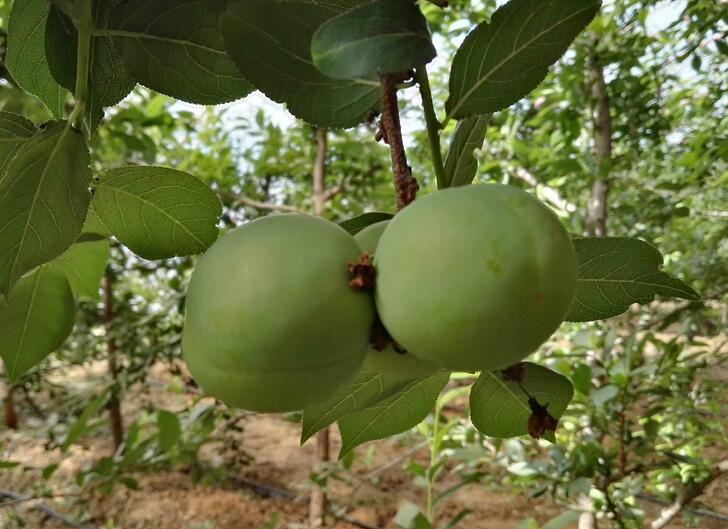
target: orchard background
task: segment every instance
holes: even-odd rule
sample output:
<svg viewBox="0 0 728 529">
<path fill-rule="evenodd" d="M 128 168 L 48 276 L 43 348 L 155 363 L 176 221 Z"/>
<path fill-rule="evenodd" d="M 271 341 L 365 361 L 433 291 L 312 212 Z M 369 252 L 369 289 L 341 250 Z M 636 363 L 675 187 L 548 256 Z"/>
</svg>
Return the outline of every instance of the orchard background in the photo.
<svg viewBox="0 0 728 529">
<path fill-rule="evenodd" d="M 0 357 L 4 420 L 0 429 L 0 528 L 265 529 L 316 527 L 413 529 L 716 528 L 728 526 L 727 356 L 728 296 L 728 100 L 728 5 L 724 0 L 634 1 L 548 0 L 409 2 L 214 0 L 0 0 Z M 323 216 L 353 232 L 392 214 L 418 196 L 473 182 L 513 184 L 532 193 L 554 210 L 573 237 L 583 265 L 587 253 L 601 266 L 582 270 L 577 298 L 592 309 L 576 313 L 527 361 L 542 365 L 552 393 L 526 378 L 526 390 L 545 395 L 559 425 L 545 440 L 531 437 L 525 420 L 501 424 L 492 417 L 527 405 L 501 373 L 453 373 L 438 398 L 408 400 L 408 390 L 433 384 L 429 378 L 407 382 L 356 407 L 345 398 L 284 415 L 263 415 L 227 407 L 206 396 L 188 373 L 180 352 L 186 290 L 198 256 L 221 234 L 262 216 L 301 212 Z M 153 234 L 134 221 L 140 197 L 176 223 L 185 223 L 169 205 L 184 202 L 184 195 L 163 194 L 170 182 L 220 202 L 222 215 L 185 226 L 198 235 L 191 243 L 157 218 Z M 112 179 L 123 172 L 142 181 L 152 173 L 158 183 L 120 200 Z M 400 25 L 377 24 L 368 9 L 378 9 Z M 606 281 L 616 278 L 635 287 L 615 292 Z M 485 40 L 462 41 L 475 29 Z M 392 416 L 375 413 L 383 402 Z M 402 32 L 407 45 L 391 39 Z"/>
</svg>

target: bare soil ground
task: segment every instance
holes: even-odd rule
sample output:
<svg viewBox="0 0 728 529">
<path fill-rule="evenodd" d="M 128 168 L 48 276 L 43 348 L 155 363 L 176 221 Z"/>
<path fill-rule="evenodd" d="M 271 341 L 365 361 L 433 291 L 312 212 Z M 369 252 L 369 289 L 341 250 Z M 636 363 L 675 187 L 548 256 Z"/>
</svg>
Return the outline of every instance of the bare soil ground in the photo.
<svg viewBox="0 0 728 529">
<path fill-rule="evenodd" d="M 138 474 L 139 490 L 117 486 L 110 495 L 89 489 L 79 494 L 73 483 L 78 470 L 112 451 L 107 431 L 74 446 L 64 458 L 58 449 L 46 450 L 42 428 L 28 426 L 15 433 L 0 429 L 0 448 L 9 460 L 20 462 L 26 469 L 0 469 L 0 489 L 32 494 L 42 482 L 42 469 L 53 462 L 61 465 L 46 485 L 56 496 L 41 502 L 74 520 L 83 515 L 88 529 L 267 529 L 266 524 L 275 513 L 279 518 L 278 529 L 306 529 L 309 475 L 314 464 L 313 440 L 299 447 L 300 426 L 279 416 L 250 414 L 240 419 L 242 448 L 252 457 L 252 462 L 236 471 L 241 478 L 298 494 L 300 499 L 271 497 L 235 480 L 207 485 L 194 481 L 187 471 L 171 470 Z M 413 478 L 403 467 L 411 460 L 427 462 L 427 449 L 411 436 L 378 442 L 361 448 L 346 481 L 329 480 L 333 505 L 344 507 L 348 518 L 376 528 L 395 529 L 393 518 L 402 501 L 424 504 L 424 490 L 413 485 Z M 532 498 L 521 491 L 495 485 L 473 484 L 461 489 L 447 500 L 439 511 L 442 524 L 464 507 L 474 512 L 459 525 L 462 529 L 514 529 L 523 518 L 532 517 L 542 523 L 565 510 L 546 497 Z M 186 407 L 193 397 L 163 391 L 169 375 L 163 368 L 152 370 L 148 385 L 125 396 L 124 414 L 127 421 L 132 420 L 148 402 L 157 408 L 176 410 Z M 34 502 L 23 502 L 0 508 L 0 529 L 18 529 L 23 526 L 32 529 L 62 529 L 69 526 L 41 514 L 33 508 Z M 713 511 L 728 515 L 728 478 L 724 477 L 711 484 L 700 502 Z M 63 374 L 58 380 L 77 389 L 103 375 L 103 367 L 95 365 Z M 202 449 L 201 458 L 215 464 L 225 464 L 224 456 L 216 444 Z M 702 517 L 699 522 L 701 529 L 726 529 L 726 522 Z M 330 517 L 325 526 L 330 529 L 357 529 L 356 525 Z M 447 474 L 439 486 L 442 490 L 458 482 L 454 475 Z M 357 479 L 385 466 L 375 481 Z M 688 527 L 679 519 L 667 527 L 675 529 Z M 658 512 L 654 506 L 644 505 L 652 517 Z M 332 451 L 338 453 L 338 437 L 334 435 Z"/>
</svg>

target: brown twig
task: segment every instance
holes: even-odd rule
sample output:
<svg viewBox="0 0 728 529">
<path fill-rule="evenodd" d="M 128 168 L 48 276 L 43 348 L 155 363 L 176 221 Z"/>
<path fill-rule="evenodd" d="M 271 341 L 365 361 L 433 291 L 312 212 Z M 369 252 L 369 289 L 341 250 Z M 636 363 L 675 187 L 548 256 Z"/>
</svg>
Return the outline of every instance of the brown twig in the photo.
<svg viewBox="0 0 728 529">
<path fill-rule="evenodd" d="M 256 493 L 264 497 L 285 499 L 297 502 L 304 502 L 311 498 L 307 496 L 300 496 L 291 491 L 255 481 L 241 476 L 229 478 L 236 484 L 250 488 Z M 326 511 L 336 519 L 363 529 L 380 529 L 375 527 L 351 518 L 338 512 L 334 509 L 330 507 Z"/>
<path fill-rule="evenodd" d="M 259 210 L 272 211 L 279 211 L 291 213 L 304 213 L 302 210 L 294 206 L 282 204 L 276 204 L 260 201 L 244 196 L 235 196 L 232 206 L 234 208 L 241 205 L 248 206 Z"/>
<path fill-rule="evenodd" d="M 44 514 L 47 517 L 55 520 L 60 523 L 69 527 L 81 529 L 88 527 L 82 524 L 68 518 L 42 503 L 34 503 L 28 507 Z M 0 489 L 0 498 L 9 498 L 13 503 L 34 501 L 35 498 L 22 494 L 8 490 Z M 0 504 L 0 508 L 4 505 Z"/>
<path fill-rule="evenodd" d="M 714 467 L 706 478 L 700 481 L 691 481 L 683 485 L 678 492 L 674 501 L 661 510 L 660 515 L 650 523 L 650 529 L 662 529 L 667 526 L 670 522 L 694 500 L 702 495 L 707 486 L 728 471 L 728 460 L 724 460 Z"/>
<path fill-rule="evenodd" d="M 397 77 L 393 75 L 385 75 L 380 77 L 380 81 L 382 96 L 382 108 L 380 137 L 390 146 L 393 175 L 397 209 L 401 210 L 415 200 L 419 187 L 412 174 L 412 170 L 408 163 L 402 137 L 401 126 L 397 98 Z"/>
</svg>

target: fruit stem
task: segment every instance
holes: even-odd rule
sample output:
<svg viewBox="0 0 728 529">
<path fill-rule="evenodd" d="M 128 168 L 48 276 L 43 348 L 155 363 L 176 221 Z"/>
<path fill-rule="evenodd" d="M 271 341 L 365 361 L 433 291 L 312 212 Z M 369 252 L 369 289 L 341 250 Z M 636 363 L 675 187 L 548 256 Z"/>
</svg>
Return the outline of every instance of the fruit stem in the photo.
<svg viewBox="0 0 728 529">
<path fill-rule="evenodd" d="M 80 4 L 79 11 L 74 19 L 74 23 L 78 32 L 78 43 L 77 64 L 76 85 L 75 90 L 76 106 L 73 112 L 73 124 L 75 128 L 82 129 L 85 122 L 85 116 L 88 94 L 88 79 L 93 22 L 92 6 L 91 2 L 86 0 Z"/>
<path fill-rule="evenodd" d="M 381 131 L 384 141 L 390 146 L 396 202 L 396 206 L 399 211 L 415 200 L 419 186 L 412 174 L 412 170 L 408 163 L 402 137 L 401 127 L 397 97 L 397 75 L 389 74 L 380 77 L 382 110 L 381 121 Z"/>
<path fill-rule="evenodd" d="M 425 64 L 416 69 L 416 77 L 422 99 L 429 144 L 433 165 L 437 180 L 438 189 L 449 187 L 444 167 L 440 142 L 440 133 L 441 125 L 436 116 L 427 70 Z"/>
</svg>

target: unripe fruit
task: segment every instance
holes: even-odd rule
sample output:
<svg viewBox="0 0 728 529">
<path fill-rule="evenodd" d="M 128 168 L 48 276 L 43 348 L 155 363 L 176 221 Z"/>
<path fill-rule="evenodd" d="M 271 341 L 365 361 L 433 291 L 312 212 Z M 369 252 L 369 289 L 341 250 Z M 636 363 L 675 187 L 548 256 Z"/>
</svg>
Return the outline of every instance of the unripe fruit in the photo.
<svg viewBox="0 0 728 529">
<path fill-rule="evenodd" d="M 232 406 L 260 412 L 278 412 L 298 410 L 313 402 L 327 398 L 354 377 L 361 367 L 369 344 L 369 335 L 374 313 L 371 296 L 350 289 L 347 264 L 358 260 L 360 251 L 354 238 L 332 222 L 305 215 L 280 215 L 257 220 L 234 230 L 217 241 L 200 260 L 190 282 L 183 339 L 184 356 L 191 373 L 206 392 Z"/>
<path fill-rule="evenodd" d="M 500 185 L 478 185 L 439 191 L 414 202 L 392 220 L 380 239 L 375 258 L 377 273 L 376 300 L 380 319 L 397 342 L 420 358 L 453 370 L 474 371 L 500 369 L 517 363 L 530 354 L 558 328 L 574 299 L 577 280 L 577 261 L 571 239 L 553 212 L 529 194 L 515 187 Z"/>
<path fill-rule="evenodd" d="M 417 378 L 431 375 L 437 371 L 438 367 L 430 363 L 419 359 L 408 352 L 399 352 L 391 345 L 380 351 L 372 347 L 368 351 L 364 365 L 365 368 L 379 374 L 405 378 Z M 381 221 L 365 228 L 354 236 L 361 250 L 371 256 L 375 255 L 379 239 L 384 232 L 390 221 Z"/>
</svg>

